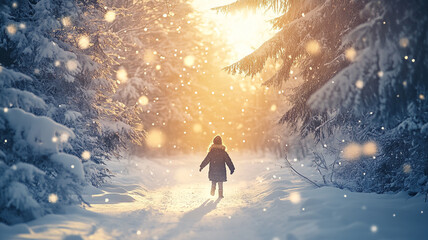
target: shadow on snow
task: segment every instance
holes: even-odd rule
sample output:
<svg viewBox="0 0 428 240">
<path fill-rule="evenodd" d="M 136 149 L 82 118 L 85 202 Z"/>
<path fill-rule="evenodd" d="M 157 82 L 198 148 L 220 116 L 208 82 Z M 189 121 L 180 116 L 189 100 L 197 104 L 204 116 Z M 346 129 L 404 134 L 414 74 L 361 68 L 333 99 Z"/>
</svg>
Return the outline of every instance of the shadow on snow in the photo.
<svg viewBox="0 0 428 240">
<path fill-rule="evenodd" d="M 180 235 L 182 233 L 186 233 L 194 225 L 198 222 L 206 215 L 217 207 L 218 203 L 222 200 L 219 198 L 215 201 L 208 199 L 198 207 L 184 214 L 179 220 L 177 225 L 166 233 L 161 239 L 169 239 L 174 236 Z"/>
</svg>

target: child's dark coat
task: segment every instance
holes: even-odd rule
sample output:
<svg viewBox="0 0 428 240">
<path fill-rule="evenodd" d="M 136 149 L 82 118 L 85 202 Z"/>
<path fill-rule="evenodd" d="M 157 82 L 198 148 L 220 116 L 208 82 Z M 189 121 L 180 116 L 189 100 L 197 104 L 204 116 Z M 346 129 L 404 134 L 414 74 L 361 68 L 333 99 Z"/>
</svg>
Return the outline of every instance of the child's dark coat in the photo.
<svg viewBox="0 0 428 240">
<path fill-rule="evenodd" d="M 227 181 L 226 169 L 225 165 L 226 163 L 232 173 L 234 172 L 235 168 L 228 154 L 225 150 L 225 147 L 222 145 L 213 144 L 209 152 L 201 164 L 200 169 L 204 168 L 208 163 L 210 164 L 209 169 L 209 175 L 208 173 L 209 180 L 216 182 L 223 182 Z"/>
</svg>

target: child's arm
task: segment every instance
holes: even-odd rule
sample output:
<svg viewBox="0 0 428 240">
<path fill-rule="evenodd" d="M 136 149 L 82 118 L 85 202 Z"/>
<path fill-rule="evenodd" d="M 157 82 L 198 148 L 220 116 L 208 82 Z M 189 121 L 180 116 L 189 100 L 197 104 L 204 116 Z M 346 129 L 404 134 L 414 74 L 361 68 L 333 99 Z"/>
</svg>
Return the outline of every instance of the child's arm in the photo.
<svg viewBox="0 0 428 240">
<path fill-rule="evenodd" d="M 227 165 L 230 170 L 230 171 L 232 175 L 235 170 L 234 164 L 233 163 L 227 152 L 226 153 L 226 159 L 225 161 Z"/>
<path fill-rule="evenodd" d="M 210 153 L 207 154 L 207 155 L 200 165 L 200 167 L 199 171 L 201 171 L 210 161 Z"/>
</svg>

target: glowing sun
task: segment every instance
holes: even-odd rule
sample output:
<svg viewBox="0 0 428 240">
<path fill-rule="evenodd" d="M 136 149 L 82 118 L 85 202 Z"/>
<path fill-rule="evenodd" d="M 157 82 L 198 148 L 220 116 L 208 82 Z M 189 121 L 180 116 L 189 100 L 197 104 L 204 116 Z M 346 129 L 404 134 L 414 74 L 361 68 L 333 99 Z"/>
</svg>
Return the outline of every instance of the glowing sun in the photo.
<svg viewBox="0 0 428 240">
<path fill-rule="evenodd" d="M 235 62 L 244 57 L 252 52 L 267 40 L 272 37 L 275 33 L 269 20 L 270 20 L 277 16 L 271 11 L 253 11 L 243 10 L 238 12 L 224 13 L 218 13 L 211 8 L 213 8 L 226 5 L 235 1 L 227 0 L 210 1 L 202 0 L 194 0 L 192 4 L 195 9 L 208 21 L 215 23 L 216 27 L 214 31 L 220 35 L 233 50 L 232 59 L 229 59 L 229 63 Z"/>
</svg>

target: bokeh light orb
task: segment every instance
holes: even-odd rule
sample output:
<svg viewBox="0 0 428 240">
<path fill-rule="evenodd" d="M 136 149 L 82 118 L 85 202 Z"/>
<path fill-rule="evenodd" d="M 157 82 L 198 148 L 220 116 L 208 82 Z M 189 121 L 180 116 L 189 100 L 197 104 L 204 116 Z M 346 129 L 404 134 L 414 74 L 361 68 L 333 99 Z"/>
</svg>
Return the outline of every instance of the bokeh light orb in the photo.
<svg viewBox="0 0 428 240">
<path fill-rule="evenodd" d="M 270 107 L 270 111 L 274 112 L 275 111 L 277 110 L 277 106 L 274 104 Z"/>
<path fill-rule="evenodd" d="M 17 29 L 15 25 L 13 24 L 11 24 L 6 27 L 7 32 L 11 35 L 14 35 L 17 31 Z"/>
<path fill-rule="evenodd" d="M 203 132 L 202 131 L 202 125 L 198 123 L 197 123 L 193 125 L 193 131 L 197 133 Z"/>
<path fill-rule="evenodd" d="M 306 45 L 306 50 L 309 54 L 313 55 L 317 55 L 321 53 L 321 47 L 319 43 L 317 42 L 319 41 L 314 40 L 310 40 Z"/>
<path fill-rule="evenodd" d="M 355 82 L 355 86 L 359 89 L 362 89 L 364 86 L 364 82 L 362 80 L 358 80 Z"/>
<path fill-rule="evenodd" d="M 193 66 L 195 62 L 195 57 L 190 55 L 188 56 L 186 56 L 183 60 L 184 64 L 189 67 Z"/>
<path fill-rule="evenodd" d="M 149 100 L 147 96 L 142 96 L 138 99 L 138 103 L 141 105 L 143 105 L 143 106 L 148 104 L 149 102 Z"/>
<path fill-rule="evenodd" d="M 82 159 L 87 160 L 89 160 L 91 156 L 91 153 L 89 151 L 85 150 L 86 151 L 83 151 L 81 155 Z"/>
<path fill-rule="evenodd" d="M 152 129 L 147 133 L 146 140 L 146 145 L 151 148 L 158 148 L 162 147 L 165 141 L 165 136 L 163 132 L 161 130 L 157 129 Z"/>
<path fill-rule="evenodd" d="M 354 160 L 359 158 L 361 156 L 362 152 L 362 148 L 360 144 L 355 143 L 351 143 L 347 145 L 343 150 L 342 156 L 346 159 L 350 160 Z"/>
<path fill-rule="evenodd" d="M 58 201 L 58 197 L 57 194 L 53 193 L 48 196 L 48 201 L 51 203 L 56 203 Z"/>
<path fill-rule="evenodd" d="M 366 142 L 363 146 L 362 149 L 363 147 L 363 154 L 367 156 L 372 156 L 376 154 L 377 152 L 377 144 L 375 142 L 371 141 L 370 142 Z"/>
<path fill-rule="evenodd" d="M 355 59 L 357 55 L 357 54 L 356 50 L 352 47 L 350 48 L 348 48 L 345 52 L 345 56 L 347 60 L 352 62 L 356 60 Z"/>
<path fill-rule="evenodd" d="M 401 38 L 399 42 L 400 46 L 404 48 L 408 47 L 409 43 L 409 42 L 408 38 Z"/>
<path fill-rule="evenodd" d="M 78 41 L 78 47 L 81 49 L 85 49 L 89 48 L 90 44 L 90 40 L 88 36 L 81 36 Z"/>
<path fill-rule="evenodd" d="M 128 79 L 128 74 L 125 68 L 122 67 L 118 69 L 116 73 L 116 77 L 119 82 L 120 80 L 120 83 L 123 83 L 127 81 Z"/>
<path fill-rule="evenodd" d="M 290 202 L 294 204 L 296 204 L 300 203 L 301 199 L 301 196 L 299 192 L 291 192 L 289 198 Z"/>
<path fill-rule="evenodd" d="M 150 63 L 154 61 L 155 59 L 155 55 L 153 50 L 149 49 L 148 49 L 144 51 L 144 55 L 143 58 L 145 63 Z"/>
<path fill-rule="evenodd" d="M 110 10 L 108 11 L 107 11 L 104 17 L 105 21 L 110 22 L 110 23 L 114 21 L 116 18 L 116 13 L 114 11 Z"/>
<path fill-rule="evenodd" d="M 66 67 L 68 71 L 72 71 L 71 72 L 76 70 L 78 65 L 77 61 L 73 59 L 69 60 L 66 63 Z"/>
</svg>

